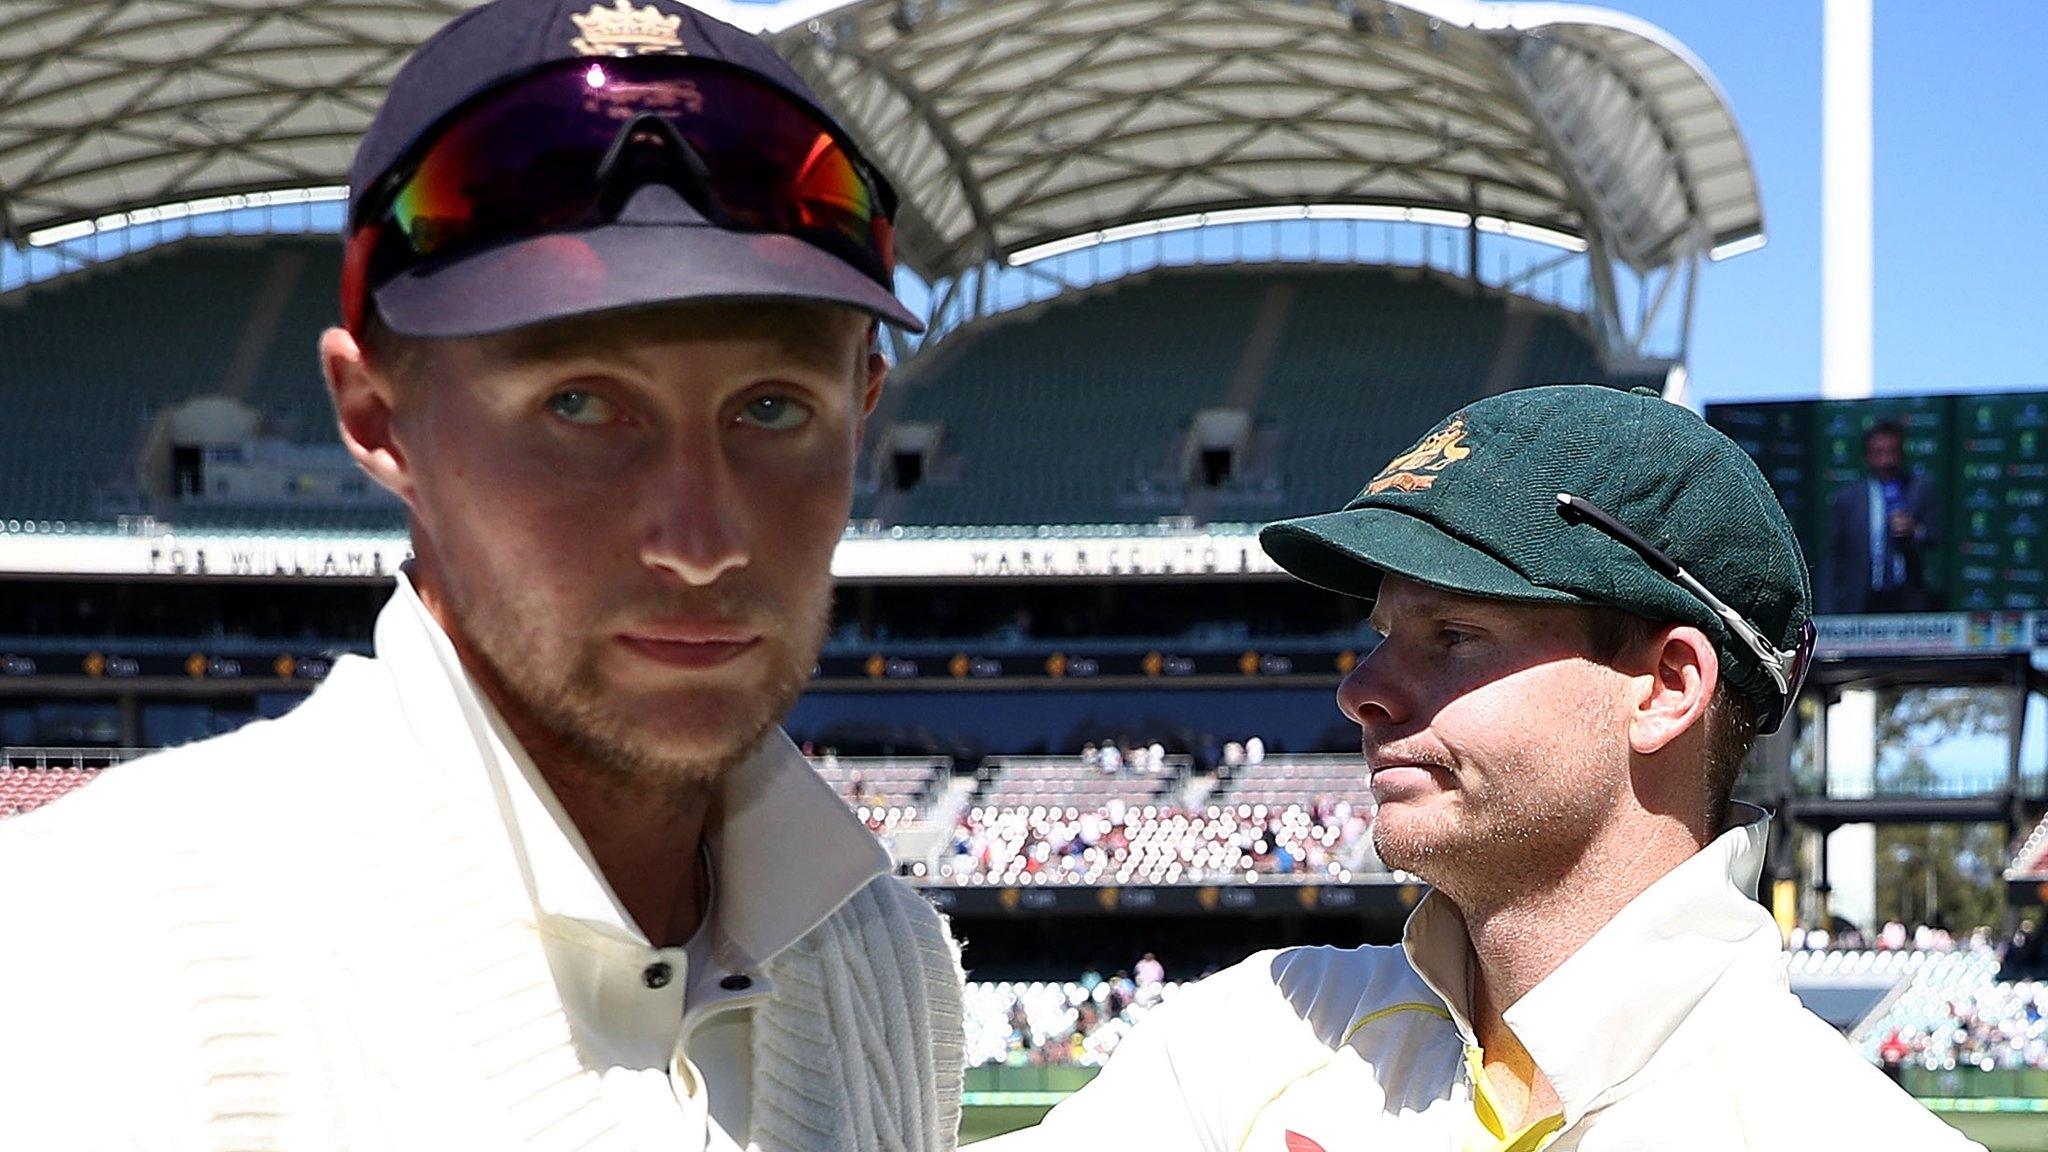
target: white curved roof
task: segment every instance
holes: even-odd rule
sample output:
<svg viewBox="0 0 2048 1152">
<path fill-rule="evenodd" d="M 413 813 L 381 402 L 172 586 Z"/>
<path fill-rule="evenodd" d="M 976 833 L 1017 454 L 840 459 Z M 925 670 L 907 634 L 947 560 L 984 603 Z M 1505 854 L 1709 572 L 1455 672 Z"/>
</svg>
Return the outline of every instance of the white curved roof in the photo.
<svg viewBox="0 0 2048 1152">
<path fill-rule="evenodd" d="M 342 183 L 357 140 L 406 52 L 466 4 L 417 0 L 335 0 L 319 3 L 236 0 L 9 0 L 0 19 L 0 228 L 18 242 L 35 232 L 132 209 L 249 191 Z"/>
<path fill-rule="evenodd" d="M 906 264 L 931 279 L 1088 231 L 1189 213 L 1280 204 L 1360 204 L 1455 211 L 1483 215 L 1590 240 L 1638 271 L 1673 264 L 1686 252 L 1760 242 L 1763 224 L 1754 173 L 1731 112 L 1705 68 L 1658 29 L 1612 12 L 1569 5 L 1416 0 L 1002 0 L 866 0 L 847 6 L 797 0 L 766 8 L 709 0 L 698 6 L 769 34 L 860 132 L 905 196 L 900 233 Z M 404 53 L 469 0 L 10 0 L 0 21 L 0 229 L 14 239 L 124 211 L 233 193 L 341 183 L 359 135 Z"/>
<path fill-rule="evenodd" d="M 1190 213 L 1279 204 L 1366 204 L 1489 216 L 1588 240 L 1597 231 L 1611 257 L 1642 271 L 1677 261 L 1693 237 L 1702 251 L 1760 241 L 1764 225 L 1755 177 L 1733 115 L 1708 72 L 1683 47 L 1652 26 L 1612 12 L 1572 5 L 1358 0 L 1355 4 L 1280 0 L 995 0 L 974 4 L 863 0 L 775 34 L 776 42 L 830 103 L 863 129 L 883 166 L 899 178 L 908 208 L 898 233 L 911 266 L 941 275 L 1077 234 Z"/>
</svg>

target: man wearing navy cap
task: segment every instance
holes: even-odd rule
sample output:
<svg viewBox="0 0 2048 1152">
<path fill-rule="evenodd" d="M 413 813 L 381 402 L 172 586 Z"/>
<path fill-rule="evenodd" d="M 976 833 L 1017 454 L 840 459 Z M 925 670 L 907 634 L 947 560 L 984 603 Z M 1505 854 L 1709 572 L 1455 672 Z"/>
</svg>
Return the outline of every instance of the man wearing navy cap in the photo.
<svg viewBox="0 0 2048 1152">
<path fill-rule="evenodd" d="M 344 442 L 366 473 L 407 503 L 415 553 L 375 628 L 376 658 L 350 658 L 292 715 L 127 765 L 69 799 L 0 827 L 0 875 L 36 879 L 0 888 L 0 1147 L 29 1149 L 950 1149 L 957 1129 L 962 1052 L 960 968 L 943 922 L 777 727 L 812 670 L 829 620 L 830 562 L 850 505 L 854 460 L 884 377 L 875 326 L 919 327 L 893 295 L 892 191 L 847 134 L 760 40 L 668 0 L 498 0 L 463 14 L 422 46 L 396 76 L 352 169 L 341 315 L 319 346 Z"/>
<path fill-rule="evenodd" d="M 1082 1135 L 1098 1146 L 1309 1152 L 1400 1150 L 1630 1152 L 1974 1147 L 1895 1086 L 1788 993 L 1778 927 L 1755 899 L 1769 816 L 1730 798 L 1740 764 L 1756 735 L 1776 729 L 1795 704 L 1813 641 L 1809 580 L 1786 516 L 1751 460 L 1692 413 L 1650 394 L 1580 385 L 1530 389 L 1485 399 L 1453 414 L 1373 476 L 1344 510 L 1268 525 L 1261 543 L 1296 578 L 1368 601 L 1382 641 L 1339 687 L 1338 706 L 1359 726 L 1380 857 L 1432 884 L 1395 946 L 1263 952 L 1170 1000 L 1122 1043 L 1100 1077 L 1003 1148 L 1066 1147 Z"/>
</svg>

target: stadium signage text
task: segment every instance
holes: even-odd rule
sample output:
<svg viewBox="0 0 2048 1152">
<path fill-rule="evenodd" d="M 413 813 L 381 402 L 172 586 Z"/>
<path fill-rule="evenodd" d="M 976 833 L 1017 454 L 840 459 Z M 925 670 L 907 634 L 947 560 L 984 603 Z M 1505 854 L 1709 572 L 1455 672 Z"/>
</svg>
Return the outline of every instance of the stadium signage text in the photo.
<svg viewBox="0 0 2048 1152">
<path fill-rule="evenodd" d="M 321 577 L 372 578 L 393 576 L 402 562 L 410 557 L 410 548 L 324 548 L 316 544 L 310 547 L 289 543 L 231 543 L 210 548 L 200 544 L 188 550 L 174 543 L 152 548 L 146 574 L 255 577 Z"/>
<path fill-rule="evenodd" d="M 1096 577 L 1251 574 L 1278 571 L 1254 543 L 1219 549 L 1214 543 L 1138 541 L 1092 548 L 1080 543 L 1061 547 L 1023 546 L 1013 550 L 980 548 L 968 551 L 969 575 L 980 577 Z"/>
<path fill-rule="evenodd" d="M 1251 527 L 1223 529 L 1025 530 L 1009 535 L 947 536 L 941 533 L 890 532 L 852 533 L 842 540 L 834 556 L 834 575 L 850 580 L 945 579 L 1057 580 L 1264 575 L 1281 572 L 1260 547 Z"/>
<path fill-rule="evenodd" d="M 861 581 L 960 579 L 1044 580 L 1277 575 L 1280 571 L 1259 547 L 1251 528 L 1217 531 L 1132 528 L 1048 536 L 1024 529 L 1013 535 L 952 535 L 940 530 L 849 533 L 835 551 L 833 570 L 838 579 Z M 0 521 L 0 574 L 187 577 L 210 578 L 368 579 L 392 576 L 410 553 L 410 541 L 402 534 L 303 535 L 190 534 L 164 529 L 125 533 L 105 531 L 103 527 L 23 522 L 19 531 Z"/>
<path fill-rule="evenodd" d="M 247 534 L 180 534 L 166 531 L 132 534 L 70 530 L 44 522 L 37 531 L 0 529 L 0 573 L 15 575 L 196 577 L 201 578 L 373 579 L 391 577 L 411 554 L 409 539 L 401 535 L 270 536 Z"/>
<path fill-rule="evenodd" d="M 1817 652 L 1823 659 L 1879 655 L 1979 655 L 2023 652 L 2048 645 L 2048 612 L 1968 612 L 1822 617 L 1819 622 Z"/>
</svg>

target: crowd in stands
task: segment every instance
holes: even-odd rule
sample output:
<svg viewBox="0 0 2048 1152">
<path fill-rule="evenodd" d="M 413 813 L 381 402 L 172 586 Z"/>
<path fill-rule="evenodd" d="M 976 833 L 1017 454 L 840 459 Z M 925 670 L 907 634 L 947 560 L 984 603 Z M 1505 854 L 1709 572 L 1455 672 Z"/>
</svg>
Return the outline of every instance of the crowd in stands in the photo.
<svg viewBox="0 0 2048 1152">
<path fill-rule="evenodd" d="M 1343 757 L 1269 758 L 1263 740 L 1255 735 L 1223 746 L 1219 776 L 1212 781 L 1189 776 L 1189 757 L 1168 755 L 1160 744 L 1128 746 L 1112 739 L 1085 745 L 1077 757 L 994 757 L 977 803 L 961 812 L 932 866 L 938 880 L 972 884 L 1156 884 L 1255 881 L 1265 877 L 1345 881 L 1357 874 L 1385 871 L 1370 844 L 1370 802 L 1346 795 L 1357 787 L 1355 765 L 1345 762 L 1339 771 L 1319 762 Z"/>
<path fill-rule="evenodd" d="M 937 872 L 940 880 L 986 884 L 1230 882 L 1290 877 L 1342 879 L 1384 869 L 1372 851 L 1369 805 L 1320 796 L 1307 803 L 1228 801 L 1193 811 L 1173 803 L 1135 803 L 1114 797 L 1096 806 L 984 805 L 961 816 Z M 1793 975 L 1850 975 L 1861 982 L 1901 980 L 1898 993 L 1852 1037 L 1868 1059 L 1888 1071 L 2048 1069 L 2048 980 L 2010 978 L 2039 974 L 2040 939 L 2031 920 L 2007 939 L 1982 926 L 1964 932 L 1892 919 L 1868 936 L 1852 926 L 1794 926 L 1787 943 Z M 968 986 L 968 1046 L 972 1064 L 1100 1065 L 1134 1026 L 1175 991 L 1160 961 L 1148 952 L 1127 970 L 1064 982 L 975 983 Z M 914 798 L 944 767 L 936 760 L 913 764 L 843 761 L 827 751 L 813 760 L 867 825 L 888 841 L 918 816 Z M 90 780 L 109 757 L 81 752 L 55 763 L 46 755 L 0 763 L 0 816 L 30 810 Z M 1089 771 L 1126 777 L 1151 771 L 1152 751 L 1105 742 L 1081 762 Z M 1233 767 L 1257 764 L 1262 749 L 1232 750 Z"/>
<path fill-rule="evenodd" d="M 1889 1072 L 1914 1065 L 1934 1070 L 1976 1068 L 1988 1071 L 2002 1069 L 2048 1069 L 2048 985 L 2035 980 L 1995 984 L 1946 1002 L 1943 1019 L 1918 1027 L 1891 1027 L 1875 1043 L 1877 1062 Z"/>
<path fill-rule="evenodd" d="M 1941 1071 L 1968 1070 L 2048 1069 L 2048 981 L 1998 978 L 2012 946 L 1991 944 L 1988 933 L 1975 932 L 1959 947 L 1893 955 L 1908 965 L 1908 981 L 1876 1018 L 1865 1023 L 1855 1038 L 1866 1057 L 1896 1077 L 1909 1067 Z M 1866 952 L 1860 957 L 1883 958 L 1886 952 Z M 2021 939 L 2033 929 L 2028 923 L 2014 939 Z"/>
<path fill-rule="evenodd" d="M 1893 952 L 1910 951 L 1940 953 L 1963 951 L 1978 954 L 1997 954 L 2003 950 L 1989 927 L 1979 926 L 1960 938 L 1944 927 L 1919 924 L 1910 927 L 1895 918 L 1887 923 L 1871 938 L 1853 925 L 1840 926 L 1833 934 L 1824 928 L 1796 925 L 1788 937 L 1788 948 L 1797 951 L 1860 951 Z"/>
<path fill-rule="evenodd" d="M 1141 746 L 1121 744 L 1113 739 L 1105 739 L 1100 746 L 1090 742 L 1082 748 L 1079 759 L 1083 768 L 1109 775 L 1158 775 L 1166 771 L 1167 754 L 1163 745 L 1157 742 Z"/>
<path fill-rule="evenodd" d="M 935 874 L 944 881 L 1005 885 L 1061 883 L 1167 884 L 1294 877 L 1344 880 L 1356 873 L 1383 871 L 1371 843 L 1369 806 L 1321 798 L 1309 805 L 1238 802 L 1191 811 L 1172 804 L 1133 804 L 1114 798 L 1098 807 L 980 806 L 963 813 Z"/>
<path fill-rule="evenodd" d="M 915 809 L 870 802 L 855 805 L 853 809 L 856 816 L 888 846 L 893 848 L 895 839 L 902 827 L 915 819 Z"/>
<path fill-rule="evenodd" d="M 1264 763 L 1266 752 L 1265 744 L 1261 737 L 1253 735 L 1243 742 L 1230 741 L 1225 744 L 1222 751 L 1221 764 L 1226 771 L 1233 771 L 1240 768 L 1258 766 Z"/>
<path fill-rule="evenodd" d="M 941 757 L 891 758 L 842 758 L 834 748 L 817 749 L 807 741 L 801 749 L 823 779 L 844 797 L 856 815 L 887 844 L 893 846 L 897 834 L 920 817 L 918 801 L 934 779 L 948 770 L 951 762 Z"/>
<path fill-rule="evenodd" d="M 2048 1069 L 2048 981 L 2012 978 L 2028 974 L 2037 928 L 2029 919 L 2007 938 L 1982 925 L 1965 932 L 1893 919 L 1869 936 L 1849 925 L 1832 932 L 1797 925 L 1787 938 L 1796 987 L 1800 973 L 1860 973 L 1864 978 L 1896 976 L 1902 983 L 1874 1018 L 1864 1021 L 1852 1038 L 1867 1058 L 1895 1077 L 1912 1068 L 1940 1071 L 1967 1070 Z"/>
<path fill-rule="evenodd" d="M 1998 981 L 1999 949 L 1972 945 L 1915 952 L 1910 930 L 1905 948 L 1877 966 L 1898 970 L 1906 984 L 1888 1010 L 1851 1037 L 1869 1060 L 1895 1075 L 1906 1066 L 1932 1069 L 2048 1069 L 2048 981 Z M 1181 986 L 1167 981 L 1164 966 L 1148 952 L 1131 968 L 1106 977 L 1091 971 L 1067 982 L 970 982 L 967 993 L 969 1064 L 1101 1065 L 1136 1024 Z M 1878 952 L 1835 953 L 1834 958 L 1851 963 L 1883 956 Z"/>
<path fill-rule="evenodd" d="M 1128 971 L 1120 970 L 1107 978 L 1094 971 L 1084 972 L 1076 982 L 971 982 L 967 988 L 966 1042 L 969 1065 L 1004 1064 L 1015 1066 L 1073 1065 L 1098 1066 L 1105 1062 L 1125 1035 L 1178 988 L 1166 981 L 1164 967 L 1152 953 L 1145 953 Z"/>
</svg>

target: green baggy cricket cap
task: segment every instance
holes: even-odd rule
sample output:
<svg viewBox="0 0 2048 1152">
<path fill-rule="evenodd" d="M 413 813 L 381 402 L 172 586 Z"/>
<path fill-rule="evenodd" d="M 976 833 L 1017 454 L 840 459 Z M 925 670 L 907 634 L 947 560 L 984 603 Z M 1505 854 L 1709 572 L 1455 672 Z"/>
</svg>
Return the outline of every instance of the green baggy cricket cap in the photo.
<svg viewBox="0 0 2048 1152">
<path fill-rule="evenodd" d="M 1500 393 L 1455 412 L 1379 471 L 1343 510 L 1268 524 L 1259 535 L 1263 548 L 1285 570 L 1308 583 L 1371 601 L 1385 573 L 1466 595 L 1521 602 L 1613 607 L 1651 619 L 1696 625 L 1714 639 L 1729 682 L 1768 714 L 1780 704 L 1779 690 L 1756 655 L 1706 603 L 1607 531 L 1561 514 L 1560 492 L 1592 504 L 1666 554 L 1781 649 L 1794 649 L 1812 614 L 1809 576 L 1791 525 L 1764 477 L 1740 447 L 1691 412 L 1644 388 L 1628 392 L 1595 385 L 1557 385 Z"/>
</svg>

